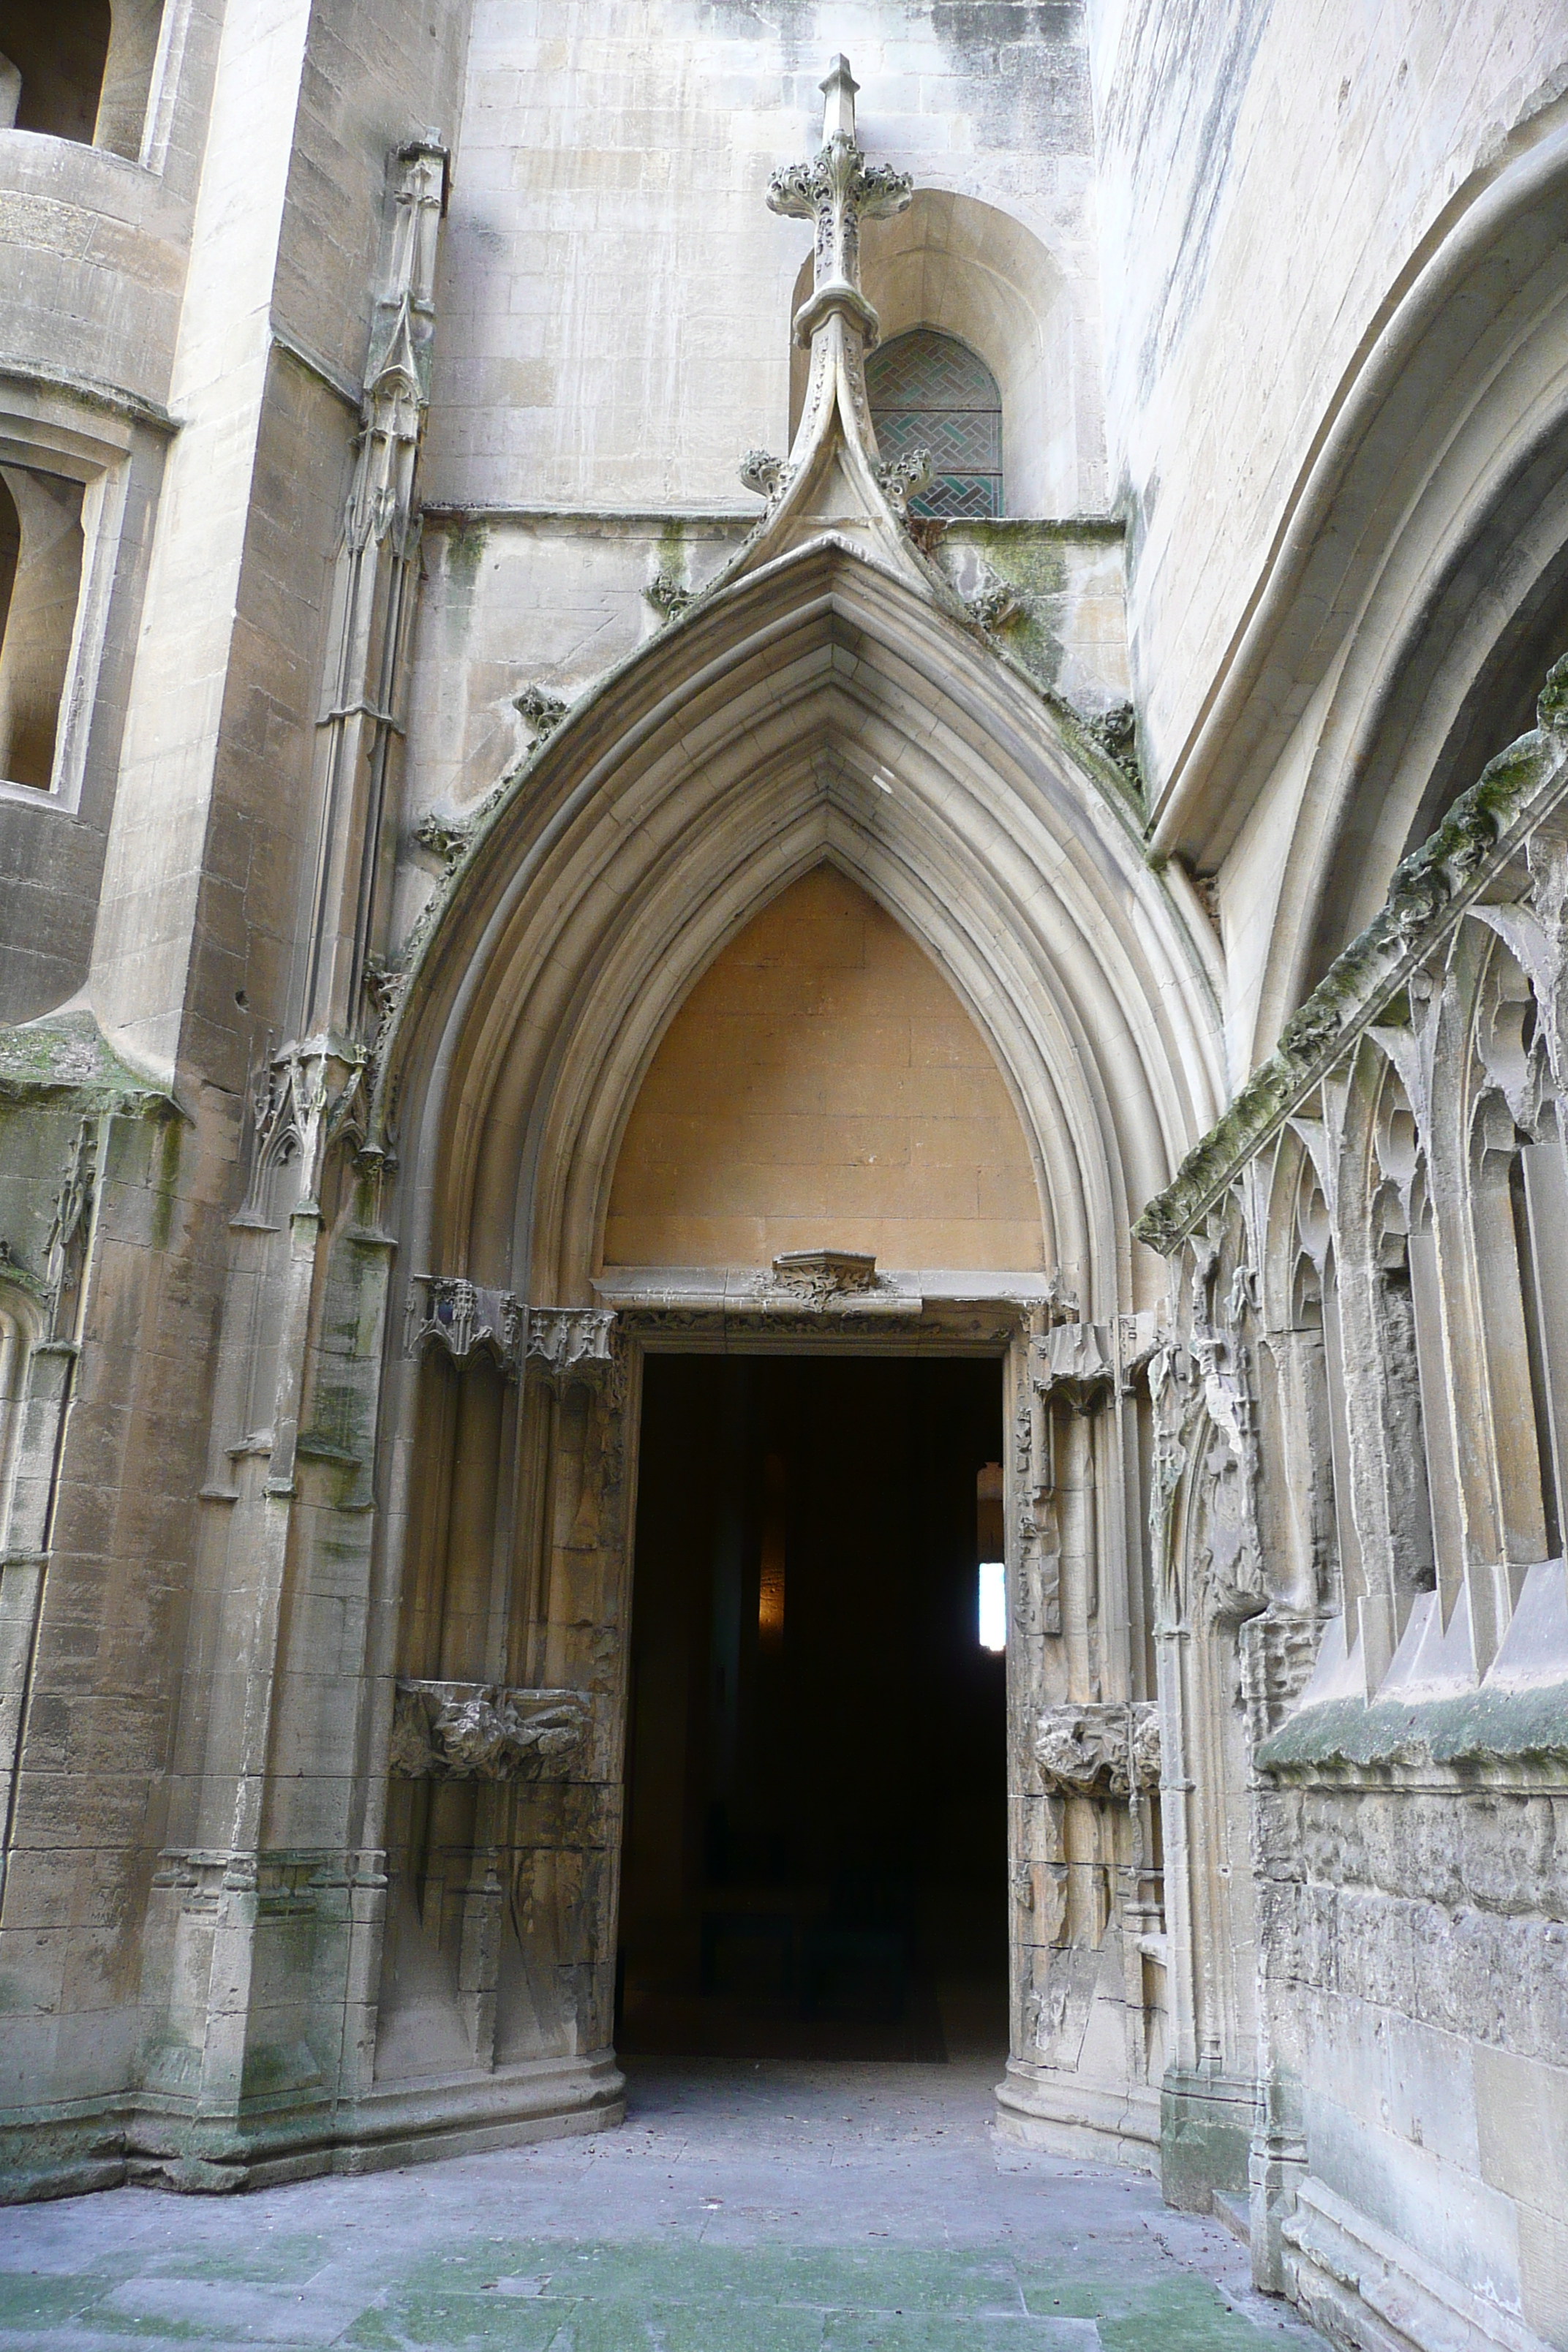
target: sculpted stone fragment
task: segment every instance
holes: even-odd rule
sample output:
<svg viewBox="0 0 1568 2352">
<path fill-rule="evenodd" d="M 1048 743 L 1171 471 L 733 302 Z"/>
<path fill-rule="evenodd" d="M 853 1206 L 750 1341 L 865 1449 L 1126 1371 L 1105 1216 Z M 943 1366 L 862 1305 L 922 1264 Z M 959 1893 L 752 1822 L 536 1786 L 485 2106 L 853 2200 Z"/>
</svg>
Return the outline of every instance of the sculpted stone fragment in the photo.
<svg viewBox="0 0 1568 2352">
<path fill-rule="evenodd" d="M 1046 1707 L 1037 1718 L 1033 1754 L 1047 1786 L 1066 1793 L 1127 1800 L 1157 1788 L 1160 1771 L 1160 1734 L 1157 1706 L 1152 1702 L 1087 1702 Z"/>
<path fill-rule="evenodd" d="M 453 1681 L 400 1680 L 395 1693 L 390 1769 L 395 1776 L 413 1779 L 501 1780 L 556 1777 L 574 1759 L 585 1742 L 592 1717 L 587 1696 L 570 1690 L 530 1690 Z"/>
</svg>

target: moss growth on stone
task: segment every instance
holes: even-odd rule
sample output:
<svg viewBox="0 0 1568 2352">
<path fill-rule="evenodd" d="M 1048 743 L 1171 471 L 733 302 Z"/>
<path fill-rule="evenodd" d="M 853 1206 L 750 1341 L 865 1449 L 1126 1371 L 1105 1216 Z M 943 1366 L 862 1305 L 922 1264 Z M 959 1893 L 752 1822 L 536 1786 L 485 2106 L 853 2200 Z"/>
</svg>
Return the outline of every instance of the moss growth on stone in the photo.
<svg viewBox="0 0 1568 2352">
<path fill-rule="evenodd" d="M 1353 1696 L 1300 1711 L 1258 1748 L 1256 1761 L 1259 1769 L 1284 1773 L 1317 1766 L 1356 1768 L 1441 1765 L 1473 1766 L 1527 1759 L 1568 1763 L 1568 1683 L 1516 1690 L 1482 1688 L 1450 1697 L 1403 1703 L 1383 1699 L 1369 1706 Z"/>
</svg>

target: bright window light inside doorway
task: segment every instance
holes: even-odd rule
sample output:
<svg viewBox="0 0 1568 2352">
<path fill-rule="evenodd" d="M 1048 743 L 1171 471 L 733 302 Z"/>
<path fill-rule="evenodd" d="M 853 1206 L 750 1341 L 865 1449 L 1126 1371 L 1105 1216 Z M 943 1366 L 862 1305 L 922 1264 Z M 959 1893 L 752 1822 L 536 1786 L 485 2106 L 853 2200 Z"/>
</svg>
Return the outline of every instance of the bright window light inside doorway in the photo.
<svg viewBox="0 0 1568 2352">
<path fill-rule="evenodd" d="M 1006 1636 L 1005 1567 L 1003 1561 L 982 1561 L 978 1570 L 978 1636 L 981 1646 L 996 1653 L 1005 1651 Z"/>
</svg>

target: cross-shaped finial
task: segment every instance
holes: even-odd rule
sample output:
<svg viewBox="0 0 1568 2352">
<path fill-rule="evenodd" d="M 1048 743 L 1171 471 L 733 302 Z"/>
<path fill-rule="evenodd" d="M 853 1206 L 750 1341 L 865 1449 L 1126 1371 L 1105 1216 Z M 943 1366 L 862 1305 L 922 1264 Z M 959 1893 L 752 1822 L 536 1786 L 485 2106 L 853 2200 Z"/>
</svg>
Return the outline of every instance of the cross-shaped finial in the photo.
<svg viewBox="0 0 1568 2352">
<path fill-rule="evenodd" d="M 816 221 L 815 282 L 813 298 L 796 317 L 795 332 L 804 342 L 830 312 L 850 318 L 868 348 L 876 341 L 876 317 L 858 289 L 858 232 L 860 219 L 902 212 L 912 199 L 912 179 L 881 165 L 868 165 L 856 141 L 855 83 L 847 58 L 838 55 L 821 87 L 825 97 L 824 144 L 811 163 L 779 170 L 773 174 L 767 198 L 771 210 Z"/>
</svg>

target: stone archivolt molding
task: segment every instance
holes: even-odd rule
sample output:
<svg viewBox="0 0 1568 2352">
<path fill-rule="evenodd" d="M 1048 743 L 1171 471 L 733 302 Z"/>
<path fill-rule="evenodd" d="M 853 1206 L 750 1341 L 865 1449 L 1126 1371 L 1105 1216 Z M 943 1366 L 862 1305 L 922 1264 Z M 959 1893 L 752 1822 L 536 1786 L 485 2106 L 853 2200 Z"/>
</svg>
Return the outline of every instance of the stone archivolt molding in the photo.
<svg viewBox="0 0 1568 2352">
<path fill-rule="evenodd" d="M 395 1776 L 409 1779 L 500 1781 L 566 1777 L 585 1746 L 592 1726 L 592 1704 L 586 1694 L 572 1690 L 532 1690 L 457 1681 L 400 1678 L 395 1688 L 389 1769 Z"/>
<path fill-rule="evenodd" d="M 1551 670 L 1538 705 L 1538 727 L 1495 758 L 1428 841 L 1398 868 L 1384 908 L 1340 957 L 1281 1032 L 1278 1049 L 1239 1089 L 1225 1117 L 1184 1159 L 1170 1186 L 1149 1203 L 1134 1230 L 1139 1238 L 1167 1255 L 1179 1247 L 1255 1156 L 1457 929 L 1463 916 L 1498 883 L 1531 838 L 1568 795 L 1568 656 Z"/>
<path fill-rule="evenodd" d="M 1130 1801 L 1150 1793 L 1160 1785 L 1161 1750 L 1158 1709 L 1152 1702 L 1082 1702 L 1051 1706 L 1037 1714 L 1032 1745 L 1034 1758 L 1047 1789 L 1055 1793 Z"/>
</svg>

